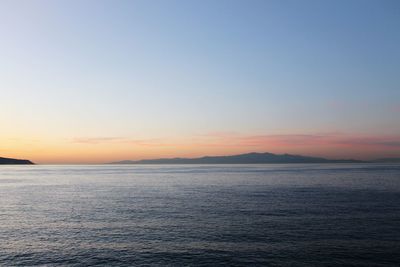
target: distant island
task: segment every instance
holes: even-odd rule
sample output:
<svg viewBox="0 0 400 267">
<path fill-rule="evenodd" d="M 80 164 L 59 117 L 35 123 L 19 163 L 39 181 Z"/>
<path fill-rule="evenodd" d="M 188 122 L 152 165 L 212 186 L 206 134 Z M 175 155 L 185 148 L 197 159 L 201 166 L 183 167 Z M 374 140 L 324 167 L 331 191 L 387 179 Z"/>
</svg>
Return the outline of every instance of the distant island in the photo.
<svg viewBox="0 0 400 267">
<path fill-rule="evenodd" d="M 236 155 L 226 156 L 207 156 L 196 158 L 171 158 L 149 159 L 133 161 L 129 160 L 125 160 L 116 162 L 108 163 L 111 164 L 270 164 L 293 163 L 364 163 L 367 161 L 363 161 L 351 159 L 340 159 L 334 160 L 318 157 L 314 157 L 298 155 L 284 154 L 262 153 L 249 153 Z"/>
<path fill-rule="evenodd" d="M 6 158 L 0 157 L 0 164 L 4 164 L 21 165 L 26 164 L 30 165 L 35 164 L 29 160 L 21 159 Z"/>
<path fill-rule="evenodd" d="M 400 158 L 380 158 L 382 159 L 377 159 L 372 162 L 379 163 L 400 163 Z"/>
</svg>

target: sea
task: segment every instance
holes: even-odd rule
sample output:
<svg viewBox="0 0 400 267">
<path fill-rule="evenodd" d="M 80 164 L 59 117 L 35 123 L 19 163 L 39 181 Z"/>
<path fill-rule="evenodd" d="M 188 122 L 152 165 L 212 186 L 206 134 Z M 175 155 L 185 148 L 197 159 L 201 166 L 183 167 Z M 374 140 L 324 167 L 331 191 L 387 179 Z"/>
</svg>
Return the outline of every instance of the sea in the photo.
<svg viewBox="0 0 400 267">
<path fill-rule="evenodd" d="M 278 165 L 42 165 L 0 166 L 0 266 L 400 266 L 400 164 L 282 164 Z"/>
</svg>

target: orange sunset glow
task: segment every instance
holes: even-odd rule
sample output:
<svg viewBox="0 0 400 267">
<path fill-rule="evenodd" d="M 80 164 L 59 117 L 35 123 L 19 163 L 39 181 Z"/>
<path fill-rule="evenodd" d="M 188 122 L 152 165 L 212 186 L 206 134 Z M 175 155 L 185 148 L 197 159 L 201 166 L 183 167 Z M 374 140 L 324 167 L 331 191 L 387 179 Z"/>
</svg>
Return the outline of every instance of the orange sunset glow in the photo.
<svg viewBox="0 0 400 267">
<path fill-rule="evenodd" d="M 377 20 L 392 26 L 397 19 L 386 14 L 378 19 L 364 19 L 366 24 L 361 27 L 353 16 L 347 17 L 349 26 L 343 27 L 341 18 L 333 18 L 323 29 L 321 22 L 307 16 L 300 18 L 296 10 L 301 9 L 301 3 L 287 9 L 274 2 L 260 9 L 276 14 L 283 14 L 283 18 L 270 17 L 249 7 L 234 8 L 238 19 L 217 10 L 230 10 L 228 6 L 214 11 L 203 17 L 192 4 L 170 13 L 167 3 L 150 6 L 144 3 L 125 3 L 114 10 L 106 2 L 93 5 L 88 2 L 78 8 L 73 20 L 69 19 L 71 10 L 67 3 L 58 4 L 45 1 L 29 1 L 22 5 L 9 1 L 0 13 L 5 22 L 0 25 L 3 37 L 0 43 L 0 57 L 3 68 L 0 74 L 0 157 L 28 159 L 40 164 L 105 163 L 112 161 L 172 157 L 195 157 L 255 152 L 287 153 L 333 158 L 349 158 L 369 160 L 384 157 L 400 157 L 400 94 L 397 69 L 400 59 L 395 40 L 398 31 L 376 32 L 370 32 Z"/>
<path fill-rule="evenodd" d="M 82 163 L 104 163 L 126 159 L 138 160 L 142 159 L 178 157 L 200 157 L 206 155 L 230 155 L 251 152 L 268 152 L 281 154 L 287 153 L 328 157 L 332 159 L 345 158 L 353 158 L 365 160 L 370 160 L 379 157 L 398 156 L 400 144 L 398 136 L 350 136 L 337 134 L 301 135 L 256 135 L 252 136 L 229 133 L 214 133 L 194 136 L 190 138 L 138 139 L 115 137 L 99 137 L 66 139 L 61 141 L 55 140 L 51 143 L 40 140 L 23 141 L 16 139 L 10 139 L 6 145 L 3 144 L 3 154 L 17 158 L 29 158 L 38 163 L 65 164 Z"/>
</svg>

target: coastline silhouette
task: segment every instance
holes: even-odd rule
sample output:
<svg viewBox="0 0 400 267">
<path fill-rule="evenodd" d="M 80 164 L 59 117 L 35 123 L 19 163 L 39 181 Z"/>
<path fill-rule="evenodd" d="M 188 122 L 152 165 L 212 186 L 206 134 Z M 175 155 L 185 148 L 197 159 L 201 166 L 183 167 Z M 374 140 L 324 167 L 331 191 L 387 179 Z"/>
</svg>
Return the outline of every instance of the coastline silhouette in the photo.
<svg viewBox="0 0 400 267">
<path fill-rule="evenodd" d="M 25 164 L 29 165 L 33 165 L 34 163 L 32 161 L 24 159 L 20 159 L 6 158 L 0 157 L 0 164 L 4 164 L 21 165 Z"/>
</svg>

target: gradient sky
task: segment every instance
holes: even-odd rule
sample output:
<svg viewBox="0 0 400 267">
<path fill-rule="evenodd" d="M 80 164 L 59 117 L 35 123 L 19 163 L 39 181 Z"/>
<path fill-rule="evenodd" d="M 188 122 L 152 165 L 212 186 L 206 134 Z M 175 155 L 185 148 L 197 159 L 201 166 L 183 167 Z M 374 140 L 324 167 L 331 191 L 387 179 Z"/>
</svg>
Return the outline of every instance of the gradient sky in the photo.
<svg viewBox="0 0 400 267">
<path fill-rule="evenodd" d="M 400 1 L 377 0 L 373 1 L 330 0 L 224 1 L 220 0 L 204 1 L 100 1 L 74 1 L 0 0 L 0 157 L 27 158 L 39 163 L 97 163 L 126 159 L 233 154 L 252 151 L 281 153 L 285 152 L 334 158 L 400 157 Z"/>
</svg>

